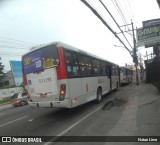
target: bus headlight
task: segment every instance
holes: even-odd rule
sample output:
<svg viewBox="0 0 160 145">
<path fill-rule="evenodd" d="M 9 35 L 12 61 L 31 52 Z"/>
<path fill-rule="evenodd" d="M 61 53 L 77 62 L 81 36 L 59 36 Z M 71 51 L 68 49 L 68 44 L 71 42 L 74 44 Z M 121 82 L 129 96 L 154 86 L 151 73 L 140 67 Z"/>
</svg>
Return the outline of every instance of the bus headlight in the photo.
<svg viewBox="0 0 160 145">
<path fill-rule="evenodd" d="M 66 84 L 61 84 L 60 87 L 60 93 L 59 100 L 62 101 L 64 100 L 66 92 Z"/>
</svg>

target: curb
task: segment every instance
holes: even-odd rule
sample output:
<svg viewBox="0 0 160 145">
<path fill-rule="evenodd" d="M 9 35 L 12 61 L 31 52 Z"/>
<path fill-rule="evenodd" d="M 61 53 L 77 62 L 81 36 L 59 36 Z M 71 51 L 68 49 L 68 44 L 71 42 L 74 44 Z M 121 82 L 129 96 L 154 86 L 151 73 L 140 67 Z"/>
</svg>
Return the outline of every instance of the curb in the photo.
<svg viewBox="0 0 160 145">
<path fill-rule="evenodd" d="M 5 103 L 7 104 L 1 104 L 0 106 L 0 110 L 1 110 L 12 107 L 13 106 L 9 103 Z"/>
</svg>

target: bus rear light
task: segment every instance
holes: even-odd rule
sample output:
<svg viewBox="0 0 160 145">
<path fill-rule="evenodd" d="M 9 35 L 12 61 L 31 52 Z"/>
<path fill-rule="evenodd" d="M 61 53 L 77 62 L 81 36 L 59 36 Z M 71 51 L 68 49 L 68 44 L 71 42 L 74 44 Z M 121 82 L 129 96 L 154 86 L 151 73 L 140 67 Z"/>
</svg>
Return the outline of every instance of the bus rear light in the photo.
<svg viewBox="0 0 160 145">
<path fill-rule="evenodd" d="M 66 84 L 62 84 L 61 86 L 60 84 L 60 93 L 59 100 L 62 101 L 64 100 L 66 92 Z"/>
</svg>

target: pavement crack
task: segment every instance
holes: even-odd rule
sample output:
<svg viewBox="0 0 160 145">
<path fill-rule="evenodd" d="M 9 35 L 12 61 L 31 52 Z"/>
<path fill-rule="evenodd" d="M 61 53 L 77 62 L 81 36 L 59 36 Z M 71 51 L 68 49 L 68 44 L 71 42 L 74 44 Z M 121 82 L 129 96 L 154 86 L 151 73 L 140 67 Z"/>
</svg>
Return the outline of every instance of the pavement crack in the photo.
<svg viewBox="0 0 160 145">
<path fill-rule="evenodd" d="M 148 103 L 142 104 L 139 106 L 146 105 L 152 104 L 156 102 L 160 99 L 160 98 L 157 99 L 153 101 Z"/>
</svg>

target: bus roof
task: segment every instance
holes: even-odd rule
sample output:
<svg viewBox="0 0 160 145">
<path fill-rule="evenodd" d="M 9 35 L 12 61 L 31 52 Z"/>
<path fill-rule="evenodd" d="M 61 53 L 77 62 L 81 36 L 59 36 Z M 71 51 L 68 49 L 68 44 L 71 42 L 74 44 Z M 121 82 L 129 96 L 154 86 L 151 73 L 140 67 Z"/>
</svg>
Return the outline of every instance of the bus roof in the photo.
<svg viewBox="0 0 160 145">
<path fill-rule="evenodd" d="M 49 46 L 54 44 L 55 45 L 57 46 L 55 47 L 60 47 L 65 48 L 69 50 L 75 51 L 89 56 L 96 58 L 101 60 L 106 61 L 110 63 L 118 66 L 119 65 L 112 62 L 102 58 L 98 56 L 93 54 L 80 49 L 67 44 L 57 41 L 55 42 L 54 42 L 41 46 L 36 47 L 31 49 L 29 52 L 25 53 L 22 57 L 32 52 L 41 48 Z"/>
</svg>

